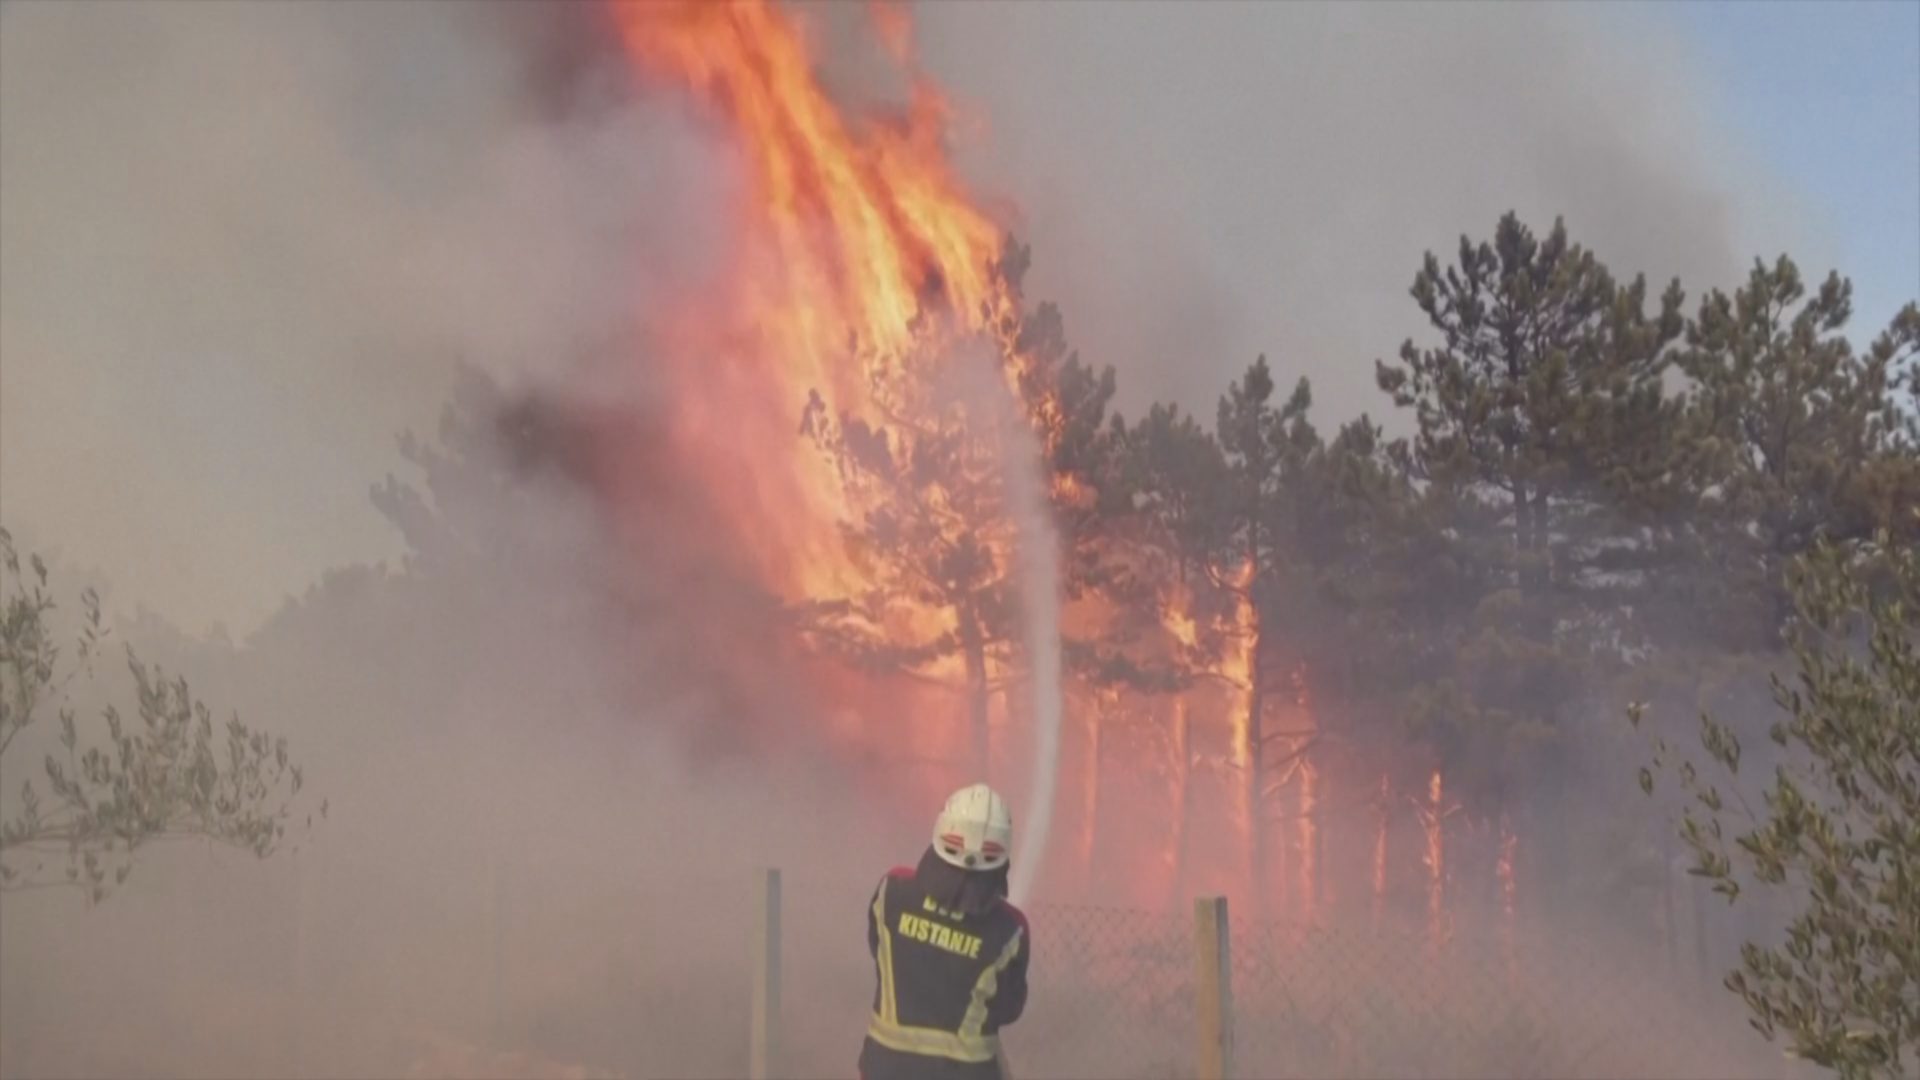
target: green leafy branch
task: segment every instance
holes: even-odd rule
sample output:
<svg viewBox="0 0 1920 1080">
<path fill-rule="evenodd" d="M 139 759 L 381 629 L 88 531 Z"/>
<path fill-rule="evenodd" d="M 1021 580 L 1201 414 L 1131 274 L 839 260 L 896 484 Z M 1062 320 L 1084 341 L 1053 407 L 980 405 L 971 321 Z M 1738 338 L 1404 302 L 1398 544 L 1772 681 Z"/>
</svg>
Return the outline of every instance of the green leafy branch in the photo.
<svg viewBox="0 0 1920 1080">
<path fill-rule="evenodd" d="M 210 708 L 193 695 L 186 680 L 142 662 L 129 647 L 126 658 L 136 689 L 135 719 L 130 723 L 115 706 L 104 709 L 105 741 L 84 740 L 73 708 L 57 707 L 58 752 L 44 755 L 45 796 L 30 779 L 22 783 L 16 810 L 0 817 L 0 891 L 59 886 L 78 888 L 94 903 L 128 878 L 137 849 L 159 840 L 197 838 L 238 848 L 265 859 L 284 841 L 291 804 L 305 784 L 301 768 L 290 759 L 287 739 L 252 729 L 232 716 L 217 734 Z M 48 593 L 46 564 L 34 555 L 23 566 L 9 533 L 0 528 L 0 710 L 0 765 L 12 764 L 25 744 L 17 742 L 91 665 L 105 637 L 96 594 L 82 592 L 82 621 L 73 664 L 64 670 L 50 621 L 56 605 Z"/>
<path fill-rule="evenodd" d="M 1797 910 L 1779 945 L 1743 944 L 1740 967 L 1724 983 L 1747 1004 L 1753 1025 L 1770 1039 L 1783 1032 L 1791 1054 L 1830 1069 L 1846 1080 L 1874 1080 L 1910 1075 L 1920 1056 L 1920 552 L 1895 547 L 1884 532 L 1864 550 L 1822 544 L 1797 562 L 1789 582 L 1797 616 L 1791 637 L 1798 677 L 1772 679 L 1772 697 L 1786 717 L 1770 726 L 1769 737 L 1790 756 L 1765 786 L 1762 812 L 1756 813 L 1733 787 L 1742 760 L 1741 744 L 1730 726 L 1703 714 L 1700 740 L 1713 769 L 1724 775 L 1725 790 L 1663 740 L 1655 739 L 1654 767 L 1639 772 L 1642 790 L 1653 793 L 1655 769 L 1675 773 L 1688 800 L 1679 831 L 1696 859 L 1692 870 L 1732 903 L 1743 894 L 1737 867 L 1758 886 L 1792 890 Z M 1637 727 L 1646 709 L 1636 703 L 1629 713 Z M 1722 822 L 1737 813 L 1735 830 Z"/>
</svg>

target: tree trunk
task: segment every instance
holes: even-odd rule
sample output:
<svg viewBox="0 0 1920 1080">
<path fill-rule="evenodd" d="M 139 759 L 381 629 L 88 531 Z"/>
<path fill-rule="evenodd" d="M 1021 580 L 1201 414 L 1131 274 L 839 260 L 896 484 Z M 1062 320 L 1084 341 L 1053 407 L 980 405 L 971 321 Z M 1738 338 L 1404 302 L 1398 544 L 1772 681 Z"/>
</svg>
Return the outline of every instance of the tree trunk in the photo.
<svg viewBox="0 0 1920 1080">
<path fill-rule="evenodd" d="M 1181 695 L 1174 698 L 1173 749 L 1174 753 L 1173 774 L 1175 789 L 1173 803 L 1174 825 L 1172 879 L 1171 897 L 1177 901 L 1185 882 L 1187 854 L 1190 777 L 1192 759 L 1188 711 L 1185 696 Z"/>
<path fill-rule="evenodd" d="M 1094 886 L 1096 874 L 1096 846 L 1100 807 L 1101 759 L 1102 730 L 1106 720 L 1107 694 L 1101 693 L 1096 696 L 1094 708 L 1089 712 L 1087 764 L 1084 782 L 1084 806 L 1085 822 L 1082 834 L 1082 857 L 1085 880 L 1090 891 Z"/>
<path fill-rule="evenodd" d="M 967 687 L 969 726 L 976 773 L 979 782 L 991 782 L 989 711 L 989 693 L 984 646 L 984 635 L 970 599 L 958 609 L 959 633 L 963 654 Z"/>
<path fill-rule="evenodd" d="M 1267 896 L 1267 862 L 1265 818 L 1261 793 L 1264 771 L 1262 718 L 1264 697 L 1261 656 L 1262 635 L 1258 607 L 1247 599 L 1252 624 L 1245 731 L 1245 801 L 1252 906 L 1256 916 L 1264 914 Z"/>
</svg>

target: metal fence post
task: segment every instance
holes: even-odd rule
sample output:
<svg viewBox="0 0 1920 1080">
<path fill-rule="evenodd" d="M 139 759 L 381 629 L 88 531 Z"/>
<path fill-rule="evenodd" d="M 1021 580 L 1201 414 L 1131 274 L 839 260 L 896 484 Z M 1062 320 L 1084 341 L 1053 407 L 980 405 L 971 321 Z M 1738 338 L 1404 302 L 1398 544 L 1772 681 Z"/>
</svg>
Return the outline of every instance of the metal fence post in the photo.
<svg viewBox="0 0 1920 1080">
<path fill-rule="evenodd" d="M 1231 958 L 1227 901 L 1225 896 L 1196 898 L 1194 908 L 1195 948 L 1195 1007 L 1198 1037 L 1196 1070 L 1197 1080 L 1227 1080 L 1232 1074 L 1233 1014 L 1231 984 Z"/>
<path fill-rule="evenodd" d="M 750 1029 L 749 1080 L 770 1080 L 778 1053 L 778 1024 L 780 1008 L 781 898 L 780 869 L 768 868 L 761 871 L 756 882 L 751 942 L 752 951 L 751 974 L 752 995 Z"/>
</svg>

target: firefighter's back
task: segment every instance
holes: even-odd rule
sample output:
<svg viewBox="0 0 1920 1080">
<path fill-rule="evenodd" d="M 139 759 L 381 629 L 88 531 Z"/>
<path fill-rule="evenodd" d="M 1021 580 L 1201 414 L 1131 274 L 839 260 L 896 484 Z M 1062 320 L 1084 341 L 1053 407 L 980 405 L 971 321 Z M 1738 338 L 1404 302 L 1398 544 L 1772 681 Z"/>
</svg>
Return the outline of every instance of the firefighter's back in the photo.
<svg viewBox="0 0 1920 1080">
<path fill-rule="evenodd" d="M 863 1080 L 907 1080 L 911 1078 L 951 1078 L 955 1080 L 998 1080 L 998 1030 L 1018 1017 L 1024 1006 L 1028 928 L 1022 912 L 1004 900 L 996 900 L 975 914 L 950 909 L 931 897 L 910 868 L 896 868 L 877 887 L 868 919 L 877 977 L 873 1010 L 859 1063 Z"/>
</svg>

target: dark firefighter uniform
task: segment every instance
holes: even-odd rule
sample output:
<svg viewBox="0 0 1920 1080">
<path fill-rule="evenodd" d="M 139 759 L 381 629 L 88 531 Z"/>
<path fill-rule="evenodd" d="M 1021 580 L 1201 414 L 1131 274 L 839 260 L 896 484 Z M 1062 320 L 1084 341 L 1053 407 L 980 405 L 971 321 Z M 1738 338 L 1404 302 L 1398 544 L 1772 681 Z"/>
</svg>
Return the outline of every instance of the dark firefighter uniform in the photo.
<svg viewBox="0 0 1920 1080">
<path fill-rule="evenodd" d="M 872 1014 L 859 1060 L 861 1080 L 1000 1080 L 998 1029 L 1019 1019 L 1026 1002 L 1030 936 L 1025 915 L 1003 898 L 996 898 L 980 915 L 968 916 L 944 908 L 927 894 L 910 867 L 891 870 L 875 891 L 868 915 L 868 937 L 878 976 Z"/>
</svg>

